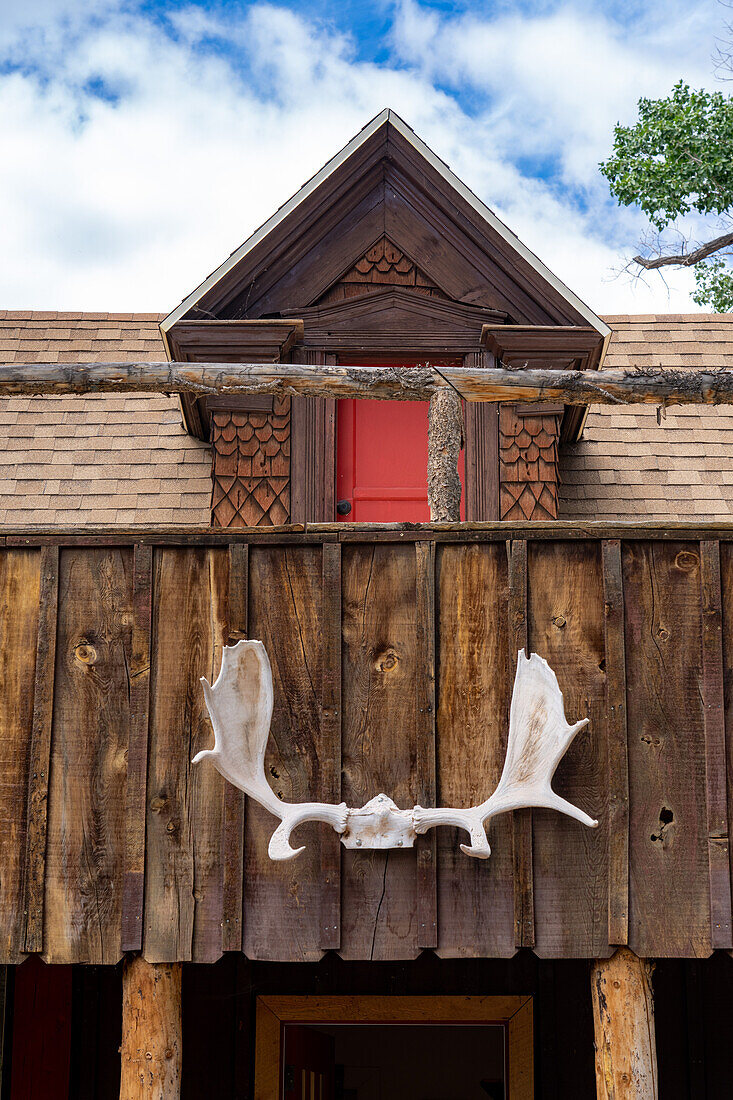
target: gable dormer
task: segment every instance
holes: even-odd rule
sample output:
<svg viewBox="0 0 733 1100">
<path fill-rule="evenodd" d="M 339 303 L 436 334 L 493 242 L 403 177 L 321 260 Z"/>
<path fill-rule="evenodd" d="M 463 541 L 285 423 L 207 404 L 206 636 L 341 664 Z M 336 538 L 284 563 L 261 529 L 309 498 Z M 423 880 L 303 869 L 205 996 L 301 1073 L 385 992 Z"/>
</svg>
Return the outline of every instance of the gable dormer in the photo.
<svg viewBox="0 0 733 1100">
<path fill-rule="evenodd" d="M 413 362 L 429 360 L 488 366 L 507 351 L 489 347 L 482 334 L 508 326 L 515 351 L 528 336 L 535 360 L 559 363 L 563 359 L 592 370 L 600 362 L 609 330 L 450 170 L 396 114 L 386 109 L 370 123 L 173 311 L 161 326 L 171 359 L 192 361 Z M 230 400 L 227 407 L 188 395 L 182 402 L 188 431 L 213 442 L 214 499 L 226 502 L 226 516 L 214 513 L 215 523 L 335 519 L 339 411 L 333 401 L 299 398 L 287 404 Z M 464 484 L 467 518 L 550 517 L 556 504 L 558 440 L 577 437 L 583 419 L 560 408 L 526 413 L 484 405 L 467 407 Z M 396 432 L 418 432 L 406 424 L 413 414 L 405 410 Z M 246 450 L 237 450 L 232 441 L 246 438 Z M 539 447 L 542 461 L 531 458 Z"/>
</svg>

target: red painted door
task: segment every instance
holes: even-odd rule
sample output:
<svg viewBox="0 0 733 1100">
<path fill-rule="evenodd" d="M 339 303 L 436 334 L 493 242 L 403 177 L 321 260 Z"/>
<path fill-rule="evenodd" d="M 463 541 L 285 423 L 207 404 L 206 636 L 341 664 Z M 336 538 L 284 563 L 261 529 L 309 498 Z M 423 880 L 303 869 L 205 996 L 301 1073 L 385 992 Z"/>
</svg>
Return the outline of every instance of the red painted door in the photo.
<svg viewBox="0 0 733 1100">
<path fill-rule="evenodd" d="M 337 405 L 337 501 L 350 503 L 350 511 L 338 518 L 351 522 L 428 522 L 430 518 L 427 497 L 428 402 L 361 400 L 338 400 Z M 460 451 L 459 473 L 465 488 L 464 452 Z M 461 519 L 465 518 L 464 491 L 461 506 Z"/>
</svg>

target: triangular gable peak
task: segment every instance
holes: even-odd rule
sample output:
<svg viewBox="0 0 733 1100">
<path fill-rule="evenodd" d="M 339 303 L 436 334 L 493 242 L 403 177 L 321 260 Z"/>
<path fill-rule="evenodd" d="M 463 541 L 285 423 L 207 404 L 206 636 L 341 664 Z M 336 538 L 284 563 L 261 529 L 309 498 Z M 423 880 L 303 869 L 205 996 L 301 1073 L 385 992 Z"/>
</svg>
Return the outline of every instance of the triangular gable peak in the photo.
<svg viewBox="0 0 733 1100">
<path fill-rule="evenodd" d="M 168 316 L 161 326 L 164 336 L 181 319 L 260 319 L 311 306 L 355 283 L 354 274 L 373 250 L 380 251 L 387 246 L 411 262 L 437 297 L 502 313 L 510 323 L 534 325 L 590 325 L 605 338 L 609 328 L 530 252 L 393 111 L 383 111 Z M 395 276 L 401 274 L 399 261 L 392 265 Z"/>
</svg>

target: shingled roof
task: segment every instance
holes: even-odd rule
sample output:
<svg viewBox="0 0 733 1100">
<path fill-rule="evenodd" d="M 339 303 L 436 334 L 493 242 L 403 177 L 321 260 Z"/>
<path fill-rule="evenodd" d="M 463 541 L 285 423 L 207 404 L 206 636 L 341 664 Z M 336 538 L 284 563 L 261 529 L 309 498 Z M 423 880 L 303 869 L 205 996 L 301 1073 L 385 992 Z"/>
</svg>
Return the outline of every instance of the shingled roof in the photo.
<svg viewBox="0 0 733 1100">
<path fill-rule="evenodd" d="M 0 523 L 209 524 L 211 491 L 209 447 L 184 432 L 177 398 L 160 395 L 103 395 L 84 397 L 11 398 L 0 401 Z M 655 408 L 596 406 L 590 409 L 582 441 L 561 451 L 561 519 L 715 519 L 733 516 L 733 407 L 670 409 L 658 426 Z M 157 314 L 98 314 L 0 311 L 0 360 L 8 362 L 51 362 L 165 358 Z M 609 316 L 613 334 L 604 366 L 733 367 L 733 318 L 729 315 Z"/>
<path fill-rule="evenodd" d="M 170 523 L 207 525 L 210 521 L 210 452 L 207 445 L 189 436 L 183 428 L 178 398 L 162 395 L 109 395 L 0 399 L 0 523 L 115 524 Z M 158 326 L 163 315 L 0 311 L 0 360 L 13 363 L 166 359 Z"/>
<path fill-rule="evenodd" d="M 733 407 L 682 406 L 669 409 L 658 425 L 656 408 L 649 406 L 592 406 L 580 442 L 561 451 L 560 519 L 622 520 L 635 518 L 697 520 L 729 519 L 733 513 Z M 644 366 L 733 368 L 733 316 L 725 314 L 606 316 L 613 332 L 603 368 Z"/>
</svg>

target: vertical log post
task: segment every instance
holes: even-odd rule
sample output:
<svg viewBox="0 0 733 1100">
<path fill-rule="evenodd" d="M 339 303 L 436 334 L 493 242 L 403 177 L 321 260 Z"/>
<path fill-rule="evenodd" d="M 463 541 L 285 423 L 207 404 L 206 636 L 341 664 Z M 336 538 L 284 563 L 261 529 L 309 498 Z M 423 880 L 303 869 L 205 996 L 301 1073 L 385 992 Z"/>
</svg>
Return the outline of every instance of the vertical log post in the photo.
<svg viewBox="0 0 733 1100">
<path fill-rule="evenodd" d="M 463 415 L 461 399 L 454 389 L 446 388 L 438 391 L 431 397 L 429 413 L 428 476 L 428 498 L 431 522 L 460 522 L 461 483 L 458 471 L 458 460 L 463 441 Z"/>
<path fill-rule="evenodd" d="M 653 998 L 651 981 L 652 965 L 647 961 L 639 958 L 628 948 L 622 947 L 609 959 L 595 960 L 591 977 L 595 1035 L 597 1100 L 658 1100 L 658 1085 Z"/>
<path fill-rule="evenodd" d="M 136 954 L 125 959 L 123 971 L 123 995 L 120 1100 L 179 1100 L 181 1084 L 182 1040 L 182 964 L 153 964 Z"/>
</svg>

